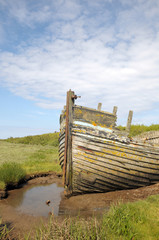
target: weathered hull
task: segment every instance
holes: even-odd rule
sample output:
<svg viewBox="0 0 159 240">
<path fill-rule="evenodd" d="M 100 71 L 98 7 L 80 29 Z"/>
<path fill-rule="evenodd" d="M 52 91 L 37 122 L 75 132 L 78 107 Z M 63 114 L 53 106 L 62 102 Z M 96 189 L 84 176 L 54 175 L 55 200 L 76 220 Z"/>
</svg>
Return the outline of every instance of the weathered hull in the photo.
<svg viewBox="0 0 159 240">
<path fill-rule="evenodd" d="M 135 143 L 125 136 L 121 135 L 110 126 L 100 126 L 100 124 L 92 123 L 89 121 L 85 121 L 82 116 L 77 119 L 76 115 L 73 114 L 70 131 L 71 140 L 70 143 L 65 144 L 67 140 L 66 133 L 66 125 L 60 121 L 63 126 L 60 135 L 60 145 L 59 149 L 60 163 L 64 171 L 64 183 L 72 194 L 76 194 L 90 192 L 102 192 L 125 189 L 140 187 L 158 182 L 159 182 L 159 148 L 144 144 Z M 69 150 L 69 158 L 65 159 L 68 154 L 66 150 L 66 144 Z M 106 125 L 112 125 L 110 120 L 110 124 Z"/>
<path fill-rule="evenodd" d="M 76 132 L 73 136 L 72 146 L 73 176 L 73 192 L 99 192 L 140 187 L 142 186 L 151 184 L 159 180 L 159 165 L 158 154 L 142 147 L 129 143 L 123 143 L 103 138 L 104 139 L 87 134 L 82 135 Z"/>
</svg>

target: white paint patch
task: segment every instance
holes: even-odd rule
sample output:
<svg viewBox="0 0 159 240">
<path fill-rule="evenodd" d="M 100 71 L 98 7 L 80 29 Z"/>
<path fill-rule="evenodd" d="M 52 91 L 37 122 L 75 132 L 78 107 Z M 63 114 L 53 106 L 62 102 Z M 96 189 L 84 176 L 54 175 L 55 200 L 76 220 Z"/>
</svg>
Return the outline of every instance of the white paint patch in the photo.
<svg viewBox="0 0 159 240">
<path fill-rule="evenodd" d="M 74 124 L 81 125 L 81 126 L 90 127 L 94 129 L 103 131 L 111 133 L 114 131 L 112 129 L 99 126 L 95 126 L 89 123 L 78 121 L 74 121 Z"/>
</svg>

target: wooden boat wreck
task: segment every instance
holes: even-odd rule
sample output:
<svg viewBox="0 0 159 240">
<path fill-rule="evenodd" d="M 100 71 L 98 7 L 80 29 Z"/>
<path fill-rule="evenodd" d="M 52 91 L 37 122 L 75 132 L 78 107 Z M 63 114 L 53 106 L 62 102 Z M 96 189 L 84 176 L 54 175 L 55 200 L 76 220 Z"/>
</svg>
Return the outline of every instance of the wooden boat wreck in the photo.
<svg viewBox="0 0 159 240">
<path fill-rule="evenodd" d="M 144 186 L 159 182 L 159 147 L 154 146 L 143 142 L 136 142 L 128 137 L 132 116 L 132 111 L 129 112 L 126 131 L 119 131 L 116 126 L 116 115 L 117 107 L 114 107 L 112 114 L 101 110 L 101 104 L 98 104 L 98 110 L 76 105 L 74 103 L 77 97 L 72 90 L 67 92 L 67 97 L 66 106 L 62 112 L 60 119 L 59 155 L 60 163 L 63 170 L 64 184 L 69 194 L 76 194 L 96 192 L 103 192 L 126 189 L 135 188 Z"/>
</svg>

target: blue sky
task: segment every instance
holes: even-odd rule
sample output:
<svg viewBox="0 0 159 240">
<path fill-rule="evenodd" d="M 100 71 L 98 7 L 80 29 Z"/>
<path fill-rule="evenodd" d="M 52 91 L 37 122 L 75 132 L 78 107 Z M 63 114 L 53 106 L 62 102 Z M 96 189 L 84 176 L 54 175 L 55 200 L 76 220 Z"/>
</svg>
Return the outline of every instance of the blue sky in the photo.
<svg viewBox="0 0 159 240">
<path fill-rule="evenodd" d="M 146 124 L 159 123 L 159 0 L 144 0 L 49 0 L 0 0 L 0 108 L 1 112 L 0 123 L 0 138 L 15 137 L 59 131 L 59 115 L 65 103 L 66 90 L 73 89 L 77 95 L 81 95 L 81 99 L 77 100 L 77 104 L 96 108 L 99 101 L 103 103 L 102 109 L 112 112 L 113 106 L 118 106 L 118 124 L 126 125 L 128 110 L 134 110 L 133 124 Z"/>
</svg>

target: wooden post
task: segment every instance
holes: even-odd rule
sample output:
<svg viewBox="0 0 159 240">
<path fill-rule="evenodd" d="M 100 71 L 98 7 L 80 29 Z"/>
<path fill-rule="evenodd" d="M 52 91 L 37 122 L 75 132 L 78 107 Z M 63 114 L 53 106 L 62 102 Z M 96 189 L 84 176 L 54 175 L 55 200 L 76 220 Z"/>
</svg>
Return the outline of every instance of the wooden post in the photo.
<svg viewBox="0 0 159 240">
<path fill-rule="evenodd" d="M 98 103 L 98 105 L 97 110 L 100 111 L 101 111 L 102 103 Z"/>
<path fill-rule="evenodd" d="M 72 114 L 72 110 L 74 103 L 74 98 L 71 98 L 74 96 L 74 92 L 70 90 L 67 92 L 66 109 L 66 119 L 65 136 L 65 144 L 64 161 L 63 173 L 64 177 L 64 185 L 67 185 L 70 191 L 72 187 L 72 132 L 71 134 L 72 126 L 72 121 L 73 117 Z"/>
<path fill-rule="evenodd" d="M 113 115 L 116 115 L 117 113 L 117 108 L 118 110 L 117 106 L 114 106 L 113 111 Z"/>
<path fill-rule="evenodd" d="M 130 110 L 129 113 L 127 122 L 126 131 L 129 132 L 130 132 L 130 129 L 133 115 L 133 111 Z"/>
</svg>

